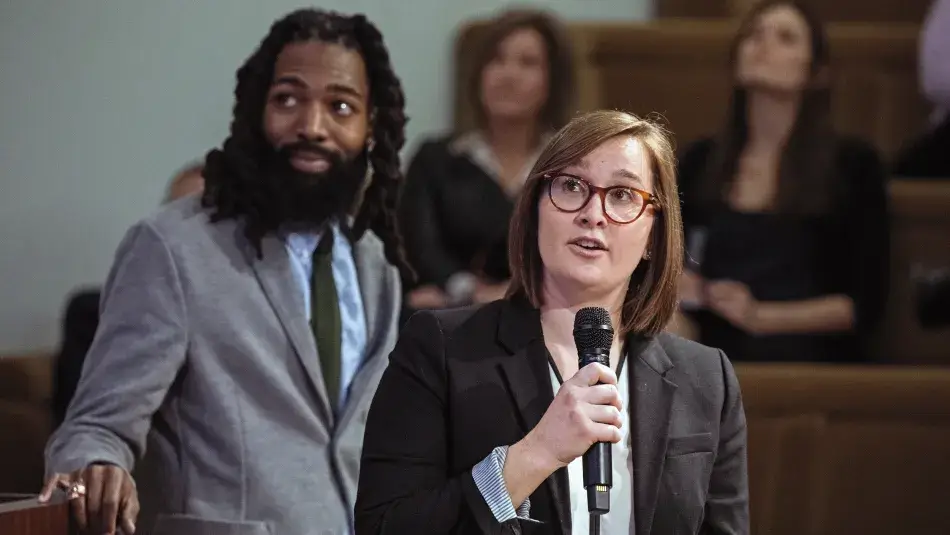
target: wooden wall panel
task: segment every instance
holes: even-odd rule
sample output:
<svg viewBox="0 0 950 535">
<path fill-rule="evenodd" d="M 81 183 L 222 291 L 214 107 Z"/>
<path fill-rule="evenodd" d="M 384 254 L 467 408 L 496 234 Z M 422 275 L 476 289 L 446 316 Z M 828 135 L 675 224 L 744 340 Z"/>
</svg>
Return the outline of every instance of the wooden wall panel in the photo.
<svg viewBox="0 0 950 535">
<path fill-rule="evenodd" d="M 930 271 L 950 266 L 950 179 L 934 180 L 907 180 L 895 179 L 890 182 L 891 234 L 892 245 L 890 295 L 884 324 L 887 328 L 881 333 L 880 344 L 875 348 L 878 358 L 902 363 L 950 365 L 950 328 L 927 330 L 921 328 L 916 317 L 916 279 Z"/>
<path fill-rule="evenodd" d="M 731 86 L 730 73 L 726 65 L 728 48 L 736 28 L 732 22 L 667 21 L 637 25 L 603 26 L 591 30 L 588 62 L 599 76 L 597 102 L 600 107 L 627 109 L 639 114 L 658 112 L 667 117 L 680 145 L 715 131 L 721 124 Z M 916 25 L 892 25 L 840 24 L 829 28 L 832 52 L 834 122 L 841 131 L 858 135 L 873 142 L 886 155 L 891 156 L 903 142 L 918 132 L 925 123 L 927 108 L 917 93 L 916 62 Z"/>
<path fill-rule="evenodd" d="M 921 23 L 933 0 L 807 0 L 816 13 L 827 22 L 877 22 L 881 23 L 904 22 Z M 656 15 L 660 18 L 731 18 L 739 16 L 758 0 L 656 0 Z"/>
<path fill-rule="evenodd" d="M 735 23 L 728 21 L 667 20 L 648 23 L 600 24 L 574 24 L 570 26 L 578 67 L 579 89 L 576 108 L 582 111 L 600 108 L 622 108 L 639 114 L 660 113 L 669 120 L 669 125 L 681 145 L 715 131 L 721 123 L 731 86 L 727 63 L 728 47 L 736 29 Z M 900 145 L 924 127 L 928 108 L 917 93 L 916 46 L 918 26 L 913 24 L 833 24 L 829 29 L 833 58 L 833 78 L 835 123 L 841 131 L 861 136 L 873 142 L 887 156 L 894 154 Z M 478 22 L 461 29 L 456 49 L 455 100 L 455 126 L 464 130 L 472 125 L 472 115 L 463 76 L 470 69 L 472 52 L 482 25 Z"/>
</svg>

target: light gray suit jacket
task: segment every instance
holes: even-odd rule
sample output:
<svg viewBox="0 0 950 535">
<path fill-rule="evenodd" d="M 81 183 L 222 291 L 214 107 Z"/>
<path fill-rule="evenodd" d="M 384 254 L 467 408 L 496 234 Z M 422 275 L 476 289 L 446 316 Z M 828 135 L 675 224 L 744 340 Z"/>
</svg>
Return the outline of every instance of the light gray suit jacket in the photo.
<svg viewBox="0 0 950 535">
<path fill-rule="evenodd" d="M 264 238 L 262 259 L 258 259 L 234 220 L 211 224 L 195 196 L 171 204 L 131 228 L 120 245 L 103 292 L 100 324 L 65 421 L 50 440 L 46 451 L 47 473 L 66 473 L 96 462 L 112 463 L 131 471 L 147 449 L 148 478 L 137 477 L 143 510 L 155 512 L 154 525 L 146 512 L 137 528 L 158 535 L 298 535 L 350 533 L 366 414 L 397 337 L 401 290 L 397 270 L 386 262 L 381 241 L 369 231 L 352 247 L 367 318 L 366 357 L 352 384 L 346 407 L 336 417 L 330 409 L 317 352 L 300 292 L 293 280 L 288 252 L 278 238 Z"/>
</svg>

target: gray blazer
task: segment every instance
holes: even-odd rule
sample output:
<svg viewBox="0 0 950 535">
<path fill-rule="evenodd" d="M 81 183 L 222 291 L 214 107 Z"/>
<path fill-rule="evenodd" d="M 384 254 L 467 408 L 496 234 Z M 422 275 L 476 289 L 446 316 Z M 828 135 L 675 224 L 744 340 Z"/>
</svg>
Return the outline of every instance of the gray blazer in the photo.
<svg viewBox="0 0 950 535">
<path fill-rule="evenodd" d="M 103 292 L 100 325 L 64 423 L 51 438 L 46 450 L 47 474 L 70 472 L 94 462 L 112 463 L 131 471 L 146 451 L 147 476 L 136 477 L 144 512 L 137 528 L 158 535 L 298 535 L 350 533 L 366 415 L 396 339 L 401 291 L 397 270 L 385 261 L 381 240 L 368 232 L 353 248 L 367 319 L 366 359 L 353 380 L 347 405 L 337 417 L 330 408 L 303 300 L 293 280 L 288 253 L 278 238 L 265 238 L 262 259 L 257 258 L 234 220 L 211 224 L 196 196 L 172 203 L 131 228 L 120 245 Z"/>
</svg>

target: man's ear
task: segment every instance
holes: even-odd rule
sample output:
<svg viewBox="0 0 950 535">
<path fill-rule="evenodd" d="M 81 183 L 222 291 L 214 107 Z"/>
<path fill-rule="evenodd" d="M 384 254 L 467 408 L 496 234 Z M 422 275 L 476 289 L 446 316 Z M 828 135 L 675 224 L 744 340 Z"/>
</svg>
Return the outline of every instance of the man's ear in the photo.
<svg viewBox="0 0 950 535">
<path fill-rule="evenodd" d="M 376 120 L 376 112 L 375 107 L 369 114 L 367 133 L 366 136 L 365 145 L 368 151 L 371 152 L 375 146 L 374 132 L 375 128 Z"/>
</svg>

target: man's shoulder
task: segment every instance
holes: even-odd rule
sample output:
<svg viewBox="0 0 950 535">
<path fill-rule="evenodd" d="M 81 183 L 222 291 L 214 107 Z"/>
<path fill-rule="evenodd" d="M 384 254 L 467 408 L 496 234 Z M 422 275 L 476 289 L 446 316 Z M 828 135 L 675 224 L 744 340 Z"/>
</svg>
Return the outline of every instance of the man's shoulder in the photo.
<svg viewBox="0 0 950 535">
<path fill-rule="evenodd" d="M 186 239 L 189 235 L 194 236 L 195 232 L 203 230 L 204 234 L 211 227 L 210 212 L 207 208 L 203 206 L 199 195 L 190 195 L 163 205 L 141 220 L 138 224 L 150 227 L 164 238 L 177 240 Z"/>
<path fill-rule="evenodd" d="M 237 251 L 242 239 L 238 221 L 234 219 L 226 219 L 218 221 L 212 221 L 213 208 L 203 206 L 200 195 L 196 194 L 184 197 L 163 205 L 133 225 L 133 232 L 145 231 L 156 236 L 167 248 L 179 254 L 205 256 L 213 249 L 224 249 L 232 252 Z"/>
<path fill-rule="evenodd" d="M 167 255 L 181 269 L 196 263 L 206 270 L 209 263 L 218 263 L 224 258 L 231 262 L 248 255 L 250 251 L 243 248 L 239 224 L 233 219 L 211 222 L 211 209 L 203 207 L 199 196 L 189 196 L 163 205 L 130 226 L 119 245 L 116 254 L 118 259 L 129 255 Z"/>
</svg>

